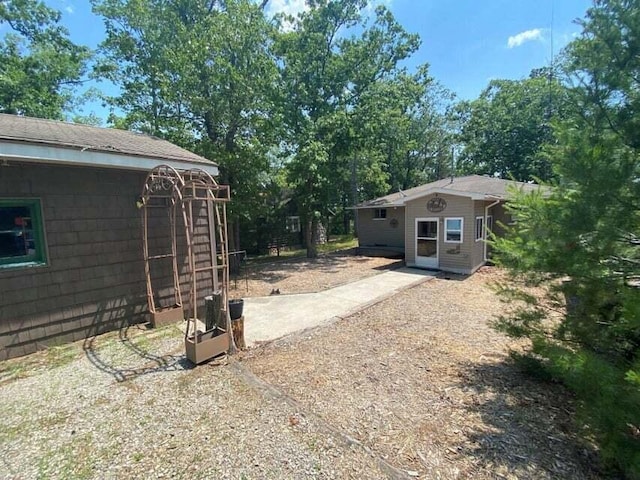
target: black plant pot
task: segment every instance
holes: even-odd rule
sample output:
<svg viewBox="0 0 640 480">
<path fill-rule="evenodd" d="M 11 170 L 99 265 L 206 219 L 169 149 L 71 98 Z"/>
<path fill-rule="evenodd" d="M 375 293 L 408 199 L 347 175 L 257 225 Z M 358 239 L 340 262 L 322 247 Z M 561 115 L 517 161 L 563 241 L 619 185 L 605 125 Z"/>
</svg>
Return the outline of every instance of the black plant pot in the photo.
<svg viewBox="0 0 640 480">
<path fill-rule="evenodd" d="M 241 318 L 243 314 L 244 299 L 232 299 L 228 301 L 229 307 L 229 311 L 231 320 L 235 320 Z"/>
</svg>

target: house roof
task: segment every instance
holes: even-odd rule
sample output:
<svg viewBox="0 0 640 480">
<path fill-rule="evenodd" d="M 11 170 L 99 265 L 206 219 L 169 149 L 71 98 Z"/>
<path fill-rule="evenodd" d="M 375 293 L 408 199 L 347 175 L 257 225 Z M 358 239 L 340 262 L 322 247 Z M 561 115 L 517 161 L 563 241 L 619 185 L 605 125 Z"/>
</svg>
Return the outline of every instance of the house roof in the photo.
<svg viewBox="0 0 640 480">
<path fill-rule="evenodd" d="M 358 204 L 355 208 L 376 208 L 383 207 L 404 206 L 406 202 L 434 193 L 449 194 L 468 197 L 478 200 L 503 200 L 509 198 L 511 189 L 515 188 L 527 191 L 533 191 L 544 187 L 534 184 L 524 183 L 492 177 L 475 175 L 447 178 L 394 193 Z"/>
<path fill-rule="evenodd" d="M 202 168 L 217 175 L 217 164 L 160 138 L 124 130 L 96 127 L 51 120 L 5 114 L 0 114 L 0 157 L 7 159 L 18 159 L 22 155 L 24 160 L 57 162 L 64 163 L 83 163 L 87 165 L 121 168 L 139 170 L 147 170 L 160 163 L 167 163 L 179 169 Z M 65 157 L 77 157 L 80 152 L 85 162 L 65 161 Z M 66 149 L 66 155 L 52 154 L 51 149 Z M 36 154 L 42 155 L 36 158 Z"/>
</svg>

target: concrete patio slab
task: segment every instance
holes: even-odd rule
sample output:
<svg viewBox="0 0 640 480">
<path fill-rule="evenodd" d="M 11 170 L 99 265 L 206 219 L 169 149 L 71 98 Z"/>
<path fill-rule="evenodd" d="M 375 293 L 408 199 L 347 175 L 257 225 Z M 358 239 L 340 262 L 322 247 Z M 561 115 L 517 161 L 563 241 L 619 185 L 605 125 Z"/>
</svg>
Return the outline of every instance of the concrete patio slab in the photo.
<svg viewBox="0 0 640 480">
<path fill-rule="evenodd" d="M 245 340 L 248 346 L 261 342 L 273 340 L 298 331 L 328 323 L 336 318 L 350 315 L 356 311 L 378 302 L 400 291 L 424 282 L 436 276 L 437 272 L 408 268 L 401 268 L 329 289 L 322 292 L 247 298 L 244 302 L 245 330 Z"/>
</svg>

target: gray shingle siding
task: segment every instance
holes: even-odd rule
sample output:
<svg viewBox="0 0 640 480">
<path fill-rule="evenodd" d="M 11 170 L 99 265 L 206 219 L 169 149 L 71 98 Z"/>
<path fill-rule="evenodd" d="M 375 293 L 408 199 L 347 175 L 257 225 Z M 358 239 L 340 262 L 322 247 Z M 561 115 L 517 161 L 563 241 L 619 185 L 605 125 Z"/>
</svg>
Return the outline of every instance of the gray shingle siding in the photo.
<svg viewBox="0 0 640 480">
<path fill-rule="evenodd" d="M 16 164 L 0 168 L 0 198 L 40 197 L 48 250 L 48 265 L 43 267 L 8 269 L 0 269 L 0 360 L 30 353 L 48 345 L 61 344 L 119 328 L 129 323 L 146 321 L 146 284 L 142 254 L 142 231 L 140 213 L 135 204 L 145 179 L 144 173 L 107 169 Z M 157 276 L 161 302 L 172 303 L 171 291 L 172 279 L 170 265 L 164 265 Z M 179 262 L 183 282 L 183 300 L 187 300 L 186 254 L 182 237 Z M 161 244 L 171 246 L 164 225 L 159 225 L 150 233 L 159 249 Z M 200 263 L 209 250 L 200 239 Z"/>
</svg>

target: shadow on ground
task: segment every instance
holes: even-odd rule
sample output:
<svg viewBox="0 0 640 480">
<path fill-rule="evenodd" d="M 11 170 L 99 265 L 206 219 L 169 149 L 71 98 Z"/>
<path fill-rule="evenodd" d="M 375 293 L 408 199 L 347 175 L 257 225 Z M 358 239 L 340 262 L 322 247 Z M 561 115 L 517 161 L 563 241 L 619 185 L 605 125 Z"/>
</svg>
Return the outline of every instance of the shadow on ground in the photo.
<svg viewBox="0 0 640 480">
<path fill-rule="evenodd" d="M 93 320 L 90 333 L 83 343 L 83 350 L 87 358 L 97 369 L 114 377 L 117 382 L 124 382 L 147 374 L 190 369 L 194 367 L 182 353 L 183 345 L 180 341 L 180 348 L 175 351 L 160 355 L 153 353 L 154 342 L 164 330 L 150 330 L 147 324 L 143 323 L 140 313 L 136 315 L 134 307 L 125 300 L 116 305 L 109 305 L 101 304 Z M 105 339 L 99 336 L 115 324 L 117 327 L 117 338 L 109 337 Z M 125 358 L 121 359 L 114 355 L 109 355 L 109 351 L 119 348 L 125 352 Z"/>
<path fill-rule="evenodd" d="M 551 478 L 570 478 L 591 479 L 602 478 L 602 473 L 597 470 L 597 457 L 591 447 L 578 439 L 573 421 L 573 408 L 571 396 L 561 385 L 546 383 L 541 386 L 539 381 L 526 375 L 510 359 L 500 356 L 496 363 L 470 363 L 461 365 L 458 385 L 466 394 L 465 408 L 478 413 L 489 428 L 481 431 L 469 429 L 464 432 L 469 440 L 460 453 L 476 458 L 483 467 L 492 470 L 499 468 L 519 477 L 533 470 L 549 472 Z"/>
</svg>

